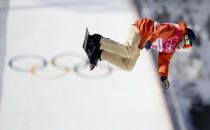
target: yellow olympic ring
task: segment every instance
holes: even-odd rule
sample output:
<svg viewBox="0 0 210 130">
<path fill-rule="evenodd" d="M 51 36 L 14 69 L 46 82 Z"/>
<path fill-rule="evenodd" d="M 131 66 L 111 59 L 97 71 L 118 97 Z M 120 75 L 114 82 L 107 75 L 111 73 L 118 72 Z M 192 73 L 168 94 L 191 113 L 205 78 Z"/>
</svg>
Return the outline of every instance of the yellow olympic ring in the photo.
<svg viewBox="0 0 210 130">
<path fill-rule="evenodd" d="M 60 78 L 67 75 L 70 71 L 70 68 L 68 66 L 60 65 L 59 66 L 59 67 L 64 68 L 65 68 L 63 72 L 63 73 L 52 76 L 47 76 L 49 75 L 46 76 L 40 75 L 36 72 L 36 68 L 40 67 L 42 65 L 39 64 L 37 64 L 33 66 L 32 67 L 30 70 L 31 74 L 36 77 L 46 79 L 55 79 Z M 55 65 L 55 62 L 53 61 L 50 63 L 53 65 Z M 56 66 L 58 66 L 57 64 Z"/>
</svg>

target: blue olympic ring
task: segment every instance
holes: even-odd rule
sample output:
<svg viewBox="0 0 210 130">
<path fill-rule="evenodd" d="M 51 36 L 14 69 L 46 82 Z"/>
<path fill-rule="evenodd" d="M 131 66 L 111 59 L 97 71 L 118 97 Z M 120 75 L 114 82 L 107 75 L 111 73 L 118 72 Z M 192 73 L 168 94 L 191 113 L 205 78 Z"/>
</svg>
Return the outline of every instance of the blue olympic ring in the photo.
<svg viewBox="0 0 210 130">
<path fill-rule="evenodd" d="M 40 56 L 34 55 L 20 55 L 15 57 L 14 57 L 9 61 L 9 65 L 12 69 L 23 72 L 30 72 L 30 68 L 26 69 L 25 68 L 21 68 L 17 67 L 14 65 L 15 61 L 26 58 L 34 58 L 40 60 L 42 64 L 39 68 L 40 69 L 44 69 L 47 65 L 47 61 L 45 60 L 46 59 Z"/>
</svg>

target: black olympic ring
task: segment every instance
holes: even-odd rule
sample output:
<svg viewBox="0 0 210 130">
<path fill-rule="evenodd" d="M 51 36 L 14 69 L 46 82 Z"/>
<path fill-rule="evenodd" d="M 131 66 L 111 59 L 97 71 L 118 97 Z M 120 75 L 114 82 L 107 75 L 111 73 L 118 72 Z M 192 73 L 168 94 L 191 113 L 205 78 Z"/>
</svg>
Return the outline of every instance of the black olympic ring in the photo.
<svg viewBox="0 0 210 130">
<path fill-rule="evenodd" d="M 55 56 L 48 62 L 44 57 L 36 55 L 22 55 L 16 56 L 12 58 L 9 60 L 9 64 L 10 68 L 16 71 L 22 72 L 26 72 L 30 73 L 34 76 L 40 78 L 49 79 L 53 79 L 62 77 L 66 75 L 71 71 L 73 71 L 79 76 L 85 78 L 95 79 L 104 78 L 108 76 L 112 73 L 113 70 L 111 66 L 100 64 L 96 67 L 95 71 L 91 71 L 90 72 L 87 58 L 86 58 L 80 54 L 76 53 L 63 53 Z M 43 75 L 39 74 L 49 65 L 51 65 L 58 70 L 62 70 L 62 73 L 51 75 Z M 29 68 L 24 68 L 18 67 L 15 63 L 19 61 L 23 60 L 22 62 L 26 61 L 26 59 L 35 60 L 40 60 L 40 62 L 37 62 L 32 64 L 31 63 Z M 66 62 L 74 60 L 72 59 L 75 58 L 76 60 L 81 59 L 80 61 L 75 64 L 75 61 L 74 63 L 71 67 L 70 65 L 69 67 L 70 63 L 61 63 L 62 59 L 65 59 Z M 67 60 L 65 58 L 72 58 Z"/>
</svg>

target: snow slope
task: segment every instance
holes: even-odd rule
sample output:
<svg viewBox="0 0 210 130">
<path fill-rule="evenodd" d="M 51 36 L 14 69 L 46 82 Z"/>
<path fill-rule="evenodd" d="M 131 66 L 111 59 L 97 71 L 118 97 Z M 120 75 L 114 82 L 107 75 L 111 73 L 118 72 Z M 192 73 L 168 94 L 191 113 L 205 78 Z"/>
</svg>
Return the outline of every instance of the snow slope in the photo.
<svg viewBox="0 0 210 130">
<path fill-rule="evenodd" d="M 86 56 L 82 48 L 82 44 L 86 27 L 88 27 L 91 33 L 100 32 L 103 36 L 111 38 L 122 43 L 125 39 L 129 27 L 137 18 L 133 7 L 129 1 L 125 0 L 114 1 L 108 0 L 91 0 L 87 1 L 83 0 L 65 0 L 61 1 L 57 0 L 10 0 L 5 33 L 6 39 L 6 43 L 0 43 L 6 45 L 6 49 L 2 79 L 0 122 L 0 129 L 3 130 L 135 130 L 139 129 L 146 130 L 172 130 L 173 128 L 155 67 L 150 53 L 142 51 L 136 66 L 132 72 L 127 72 L 120 70 L 103 61 L 93 72 L 89 71 L 86 62 Z M 2 6 L 1 11 L 7 9 Z"/>
</svg>

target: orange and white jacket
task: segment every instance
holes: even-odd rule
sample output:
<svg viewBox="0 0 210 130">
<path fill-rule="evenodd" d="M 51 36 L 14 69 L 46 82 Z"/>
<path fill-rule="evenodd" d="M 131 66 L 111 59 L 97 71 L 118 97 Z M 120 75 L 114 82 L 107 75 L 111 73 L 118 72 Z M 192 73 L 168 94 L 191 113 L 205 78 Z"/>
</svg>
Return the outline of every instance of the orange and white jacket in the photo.
<svg viewBox="0 0 210 130">
<path fill-rule="evenodd" d="M 148 40 L 150 40 L 152 44 L 152 47 L 150 47 L 159 51 L 158 62 L 158 69 L 160 76 L 165 76 L 167 79 L 168 77 L 168 73 L 170 61 L 172 57 L 174 52 L 178 49 L 177 43 L 179 43 L 181 42 L 183 37 L 187 30 L 187 27 L 185 23 L 183 22 L 179 22 L 178 24 L 172 23 L 162 23 L 154 22 L 153 20 L 149 19 L 143 19 L 136 21 L 135 24 L 139 30 L 140 35 L 141 39 L 140 45 L 140 49 L 143 49 L 143 44 Z M 170 41 L 171 44 L 168 44 L 167 41 Z M 169 46 L 171 47 L 167 48 L 165 48 Z"/>
</svg>

